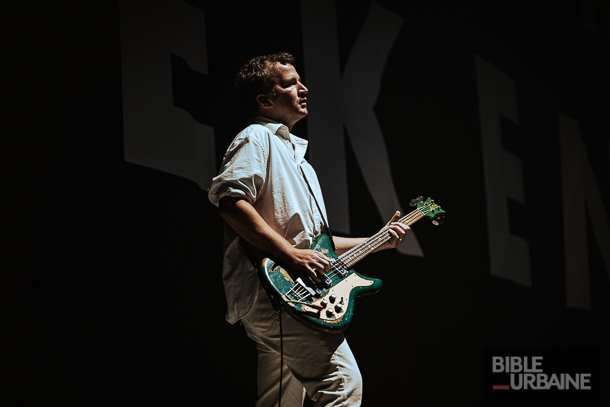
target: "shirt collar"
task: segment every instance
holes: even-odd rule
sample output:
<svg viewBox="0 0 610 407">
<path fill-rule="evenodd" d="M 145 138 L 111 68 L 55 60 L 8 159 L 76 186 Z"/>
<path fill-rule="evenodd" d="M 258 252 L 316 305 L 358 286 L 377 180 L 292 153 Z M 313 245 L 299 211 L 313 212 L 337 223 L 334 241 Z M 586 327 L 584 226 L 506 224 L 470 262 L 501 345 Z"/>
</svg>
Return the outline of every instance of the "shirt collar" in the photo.
<svg viewBox="0 0 610 407">
<path fill-rule="evenodd" d="M 290 133 L 287 126 L 283 124 L 261 115 L 254 117 L 253 122 L 259 124 L 260 124 L 268 128 L 271 132 L 288 141 L 291 141 Z"/>
<path fill-rule="evenodd" d="M 293 144 L 295 149 L 295 158 L 298 164 L 304 159 L 308 145 L 308 141 L 291 134 L 288 129 L 284 124 L 277 122 L 265 116 L 259 115 L 252 119 L 252 123 L 260 124 L 268 128 L 272 133 L 285 140 Z"/>
</svg>

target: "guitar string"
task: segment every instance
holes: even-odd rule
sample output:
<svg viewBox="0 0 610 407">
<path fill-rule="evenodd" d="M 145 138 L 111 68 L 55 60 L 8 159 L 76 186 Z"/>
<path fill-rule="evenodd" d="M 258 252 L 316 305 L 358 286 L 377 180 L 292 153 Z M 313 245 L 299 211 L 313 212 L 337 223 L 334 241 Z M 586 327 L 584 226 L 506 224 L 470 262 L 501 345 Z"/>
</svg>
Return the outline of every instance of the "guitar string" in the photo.
<svg viewBox="0 0 610 407">
<path fill-rule="evenodd" d="M 296 292 L 297 285 L 296 282 L 286 294 L 289 298 L 293 298 L 291 297 L 295 296 L 298 298 L 300 298 L 300 294 Z"/>
<path fill-rule="evenodd" d="M 348 268 L 343 261 L 343 257 L 347 257 L 351 259 L 347 262 L 350 264 L 354 257 L 360 257 L 359 259 L 363 258 L 371 251 L 380 246 L 392 237 L 386 232 L 389 230 L 389 226 L 385 226 L 381 230 L 359 246 L 362 248 L 366 247 L 368 252 L 364 254 L 359 252 L 348 255 L 351 250 L 358 248 L 358 246 L 345 253 L 344 255 L 337 259 L 340 263 L 340 267 L 344 268 L 349 272 Z M 405 223 L 417 218 L 421 218 L 424 214 L 419 210 L 416 210 L 398 220 L 398 222 Z M 340 282 L 342 278 L 341 273 L 337 266 L 333 265 L 326 275 L 330 277 L 332 282 L 334 283 L 334 277 L 338 277 Z"/>
<path fill-rule="evenodd" d="M 303 301 L 306 297 L 308 292 L 305 288 L 297 284 L 294 284 L 291 289 L 287 292 L 287 295 L 290 295 L 291 290 L 296 296 L 298 301 Z"/>
<path fill-rule="evenodd" d="M 351 263 L 355 257 L 361 259 L 373 250 L 380 246 L 392 237 L 388 232 L 390 226 L 386 226 L 366 241 L 357 246 L 338 258 L 339 262 L 343 263 L 342 265 L 346 270 L 349 266 L 344 265 L 346 263 Z M 421 210 L 416 210 L 398 220 L 398 222 L 407 223 L 414 219 L 418 219 L 425 215 Z M 327 274 L 331 277 L 337 277 L 340 272 L 333 265 Z M 367 247 L 367 253 L 360 253 L 360 249 Z M 343 262 L 343 257 L 350 258 L 347 262 Z M 353 253 L 349 253 L 356 248 L 358 250 Z M 338 279 L 342 279 L 340 275 Z"/>
<path fill-rule="evenodd" d="M 390 234 L 388 232 L 390 226 L 386 226 L 369 239 L 340 256 L 340 259 L 348 268 L 356 262 L 360 260 L 370 253 L 373 250 L 377 248 L 391 238 Z M 411 221 L 421 219 L 425 214 L 420 210 L 415 210 L 398 221 L 405 224 L 413 224 Z"/>
</svg>

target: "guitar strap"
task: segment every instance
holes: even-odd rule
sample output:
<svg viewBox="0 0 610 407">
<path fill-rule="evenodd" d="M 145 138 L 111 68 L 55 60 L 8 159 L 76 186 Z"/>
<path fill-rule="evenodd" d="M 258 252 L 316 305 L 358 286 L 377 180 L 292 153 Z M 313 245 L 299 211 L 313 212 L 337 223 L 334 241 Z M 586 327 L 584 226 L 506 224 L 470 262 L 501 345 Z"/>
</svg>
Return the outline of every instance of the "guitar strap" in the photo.
<svg viewBox="0 0 610 407">
<path fill-rule="evenodd" d="M 302 166 L 300 167 L 299 167 L 302 175 L 308 187 L 309 191 L 313 198 L 322 219 L 323 223 L 323 224 L 330 239 L 332 246 L 333 250 L 336 251 L 336 249 L 333 238 L 333 235 L 329 227 L 324 215 L 318 202 L 311 186 L 303 170 Z"/>
</svg>

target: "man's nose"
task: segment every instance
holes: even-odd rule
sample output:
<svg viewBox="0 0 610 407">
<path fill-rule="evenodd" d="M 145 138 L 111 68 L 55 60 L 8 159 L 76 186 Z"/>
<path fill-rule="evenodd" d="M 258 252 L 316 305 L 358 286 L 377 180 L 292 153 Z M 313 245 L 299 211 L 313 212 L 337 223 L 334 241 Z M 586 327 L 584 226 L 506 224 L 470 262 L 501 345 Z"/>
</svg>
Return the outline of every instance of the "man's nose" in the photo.
<svg viewBox="0 0 610 407">
<path fill-rule="evenodd" d="M 299 91 L 300 93 L 304 93 L 304 94 L 308 93 L 308 90 L 306 86 L 302 83 L 300 83 L 300 87 Z"/>
</svg>

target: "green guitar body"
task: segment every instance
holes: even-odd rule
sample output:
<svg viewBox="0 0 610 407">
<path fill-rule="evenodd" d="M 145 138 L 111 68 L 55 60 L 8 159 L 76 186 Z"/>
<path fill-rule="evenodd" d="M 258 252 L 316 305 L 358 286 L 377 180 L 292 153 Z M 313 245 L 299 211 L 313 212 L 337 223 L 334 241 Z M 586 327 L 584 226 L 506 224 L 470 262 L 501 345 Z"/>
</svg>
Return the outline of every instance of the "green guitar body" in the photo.
<svg viewBox="0 0 610 407">
<path fill-rule="evenodd" d="M 347 327 L 353 318 L 355 298 L 376 293 L 382 286 L 381 280 L 363 276 L 342 266 L 332 247 L 330 237 L 324 233 L 315 238 L 311 249 L 321 252 L 333 261 L 333 267 L 327 274 L 329 284 L 316 283 L 305 274 L 298 274 L 290 272 L 269 258 L 263 259 L 259 273 L 260 279 L 267 292 L 274 298 L 298 321 L 314 329 L 329 332 L 341 332 Z"/>
<path fill-rule="evenodd" d="M 332 260 L 331 270 L 321 276 L 323 282 L 317 283 L 304 273 L 296 273 L 266 257 L 262 262 L 259 272 L 260 281 L 270 296 L 282 305 L 295 319 L 316 330 L 331 332 L 339 332 L 347 328 L 352 319 L 354 311 L 354 302 L 357 297 L 376 293 L 382 286 L 381 280 L 365 277 L 355 272 L 351 267 L 357 262 L 380 247 L 392 238 L 389 228 L 387 224 L 378 233 L 339 256 L 334 251 L 330 237 L 324 233 L 315 239 L 310 249 L 319 251 Z M 422 218 L 429 218 L 435 226 L 444 222 L 445 212 L 430 198 L 419 197 L 411 201 L 411 205 L 418 208 L 397 221 L 410 226 Z"/>
</svg>

